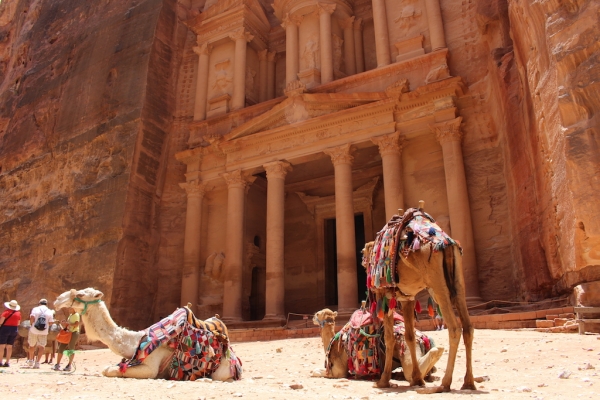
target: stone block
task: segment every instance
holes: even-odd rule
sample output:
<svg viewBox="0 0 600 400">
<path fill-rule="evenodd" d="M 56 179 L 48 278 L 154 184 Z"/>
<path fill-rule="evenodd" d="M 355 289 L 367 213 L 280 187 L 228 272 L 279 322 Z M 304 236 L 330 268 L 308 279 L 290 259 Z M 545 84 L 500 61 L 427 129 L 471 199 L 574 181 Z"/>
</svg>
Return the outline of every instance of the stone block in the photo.
<svg viewBox="0 0 600 400">
<path fill-rule="evenodd" d="M 559 315 L 557 314 L 547 314 L 546 317 L 547 320 L 556 320 L 554 319 L 559 318 Z"/>
<path fill-rule="evenodd" d="M 575 314 L 573 313 L 562 313 L 564 314 L 559 314 L 559 318 L 574 319 L 575 319 Z"/>
<path fill-rule="evenodd" d="M 425 51 L 423 47 L 423 35 L 418 35 L 418 36 L 402 41 L 394 43 L 398 51 L 398 55 L 396 57 L 397 62 L 410 59 L 425 54 Z"/>
<path fill-rule="evenodd" d="M 565 318 L 555 318 L 554 321 L 554 325 L 557 326 L 564 326 L 568 320 Z"/>
<path fill-rule="evenodd" d="M 537 320 L 535 321 L 537 329 L 538 328 L 550 328 L 555 326 L 553 320 Z"/>
</svg>

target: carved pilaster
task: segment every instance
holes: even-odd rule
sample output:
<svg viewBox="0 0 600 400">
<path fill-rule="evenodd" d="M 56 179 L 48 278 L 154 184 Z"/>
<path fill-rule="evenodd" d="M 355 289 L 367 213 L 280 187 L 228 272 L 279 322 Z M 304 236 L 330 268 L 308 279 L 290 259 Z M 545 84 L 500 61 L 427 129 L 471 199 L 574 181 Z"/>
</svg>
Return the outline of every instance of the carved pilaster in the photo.
<svg viewBox="0 0 600 400">
<path fill-rule="evenodd" d="M 277 54 L 276 51 L 272 51 L 267 53 L 267 61 L 270 62 L 275 62 L 277 58 Z"/>
<path fill-rule="evenodd" d="M 341 164 L 352 164 L 354 160 L 353 156 L 350 154 L 352 153 L 351 144 L 346 144 L 341 146 L 324 150 L 324 153 L 330 156 L 332 160 L 334 166 Z"/>
<path fill-rule="evenodd" d="M 372 142 L 378 145 L 380 154 L 383 156 L 389 154 L 401 154 L 402 148 L 402 143 L 399 139 L 399 132 L 396 133 L 379 137 L 373 138 Z"/>
<path fill-rule="evenodd" d="M 267 61 L 267 55 L 268 51 L 266 49 L 264 50 L 256 52 L 258 53 L 258 57 L 259 61 Z"/>
<path fill-rule="evenodd" d="M 353 29 L 356 30 L 362 31 L 363 27 L 363 22 L 362 18 L 356 18 L 354 21 L 353 25 Z"/>
<path fill-rule="evenodd" d="M 179 186 L 186 191 L 188 197 L 192 197 L 203 198 L 207 190 L 206 183 L 202 182 L 198 180 L 194 180 L 186 182 L 182 183 L 179 183 Z"/>
<path fill-rule="evenodd" d="M 354 16 L 343 19 L 340 19 L 338 20 L 339 24 L 342 29 L 354 29 L 355 16 L 354 18 Z"/>
<path fill-rule="evenodd" d="M 438 141 L 442 144 L 449 141 L 462 141 L 463 133 L 460 127 L 462 117 L 458 117 L 452 120 L 430 125 L 430 127 L 435 134 Z"/>
<path fill-rule="evenodd" d="M 266 171 L 267 175 L 267 180 L 272 179 L 284 179 L 288 172 L 293 169 L 290 163 L 281 161 L 274 161 L 276 162 L 271 162 L 263 165 Z"/>
</svg>

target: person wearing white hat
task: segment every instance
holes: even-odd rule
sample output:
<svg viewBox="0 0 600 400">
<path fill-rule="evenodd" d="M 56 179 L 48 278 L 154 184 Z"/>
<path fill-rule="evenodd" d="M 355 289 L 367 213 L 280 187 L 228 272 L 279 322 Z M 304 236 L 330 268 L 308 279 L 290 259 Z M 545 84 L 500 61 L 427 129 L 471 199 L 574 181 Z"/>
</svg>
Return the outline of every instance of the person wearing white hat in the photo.
<svg viewBox="0 0 600 400">
<path fill-rule="evenodd" d="M 17 331 L 21 318 L 20 307 L 15 299 L 8 302 L 3 302 L 6 309 L 0 316 L 0 367 L 9 367 L 9 363 L 12 355 L 12 347 L 17 336 Z M 6 361 L 2 364 L 2 358 L 4 354 L 6 348 Z"/>
</svg>

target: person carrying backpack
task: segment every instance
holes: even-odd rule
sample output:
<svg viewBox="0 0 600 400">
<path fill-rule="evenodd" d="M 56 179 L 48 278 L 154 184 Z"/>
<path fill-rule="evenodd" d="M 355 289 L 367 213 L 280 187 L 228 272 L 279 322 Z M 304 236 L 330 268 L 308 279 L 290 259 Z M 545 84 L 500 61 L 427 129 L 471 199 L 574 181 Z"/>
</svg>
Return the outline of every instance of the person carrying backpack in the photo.
<svg viewBox="0 0 600 400">
<path fill-rule="evenodd" d="M 53 313 L 47 308 L 47 299 L 41 299 L 38 306 L 32 309 L 30 316 L 31 327 L 28 334 L 29 352 L 29 358 L 26 363 L 27 366 L 38 370 L 40 367 L 39 361 L 42 354 L 47 343 L 48 329 L 53 321 Z M 36 347 L 38 348 L 38 352 L 34 360 L 34 355 Z"/>
</svg>

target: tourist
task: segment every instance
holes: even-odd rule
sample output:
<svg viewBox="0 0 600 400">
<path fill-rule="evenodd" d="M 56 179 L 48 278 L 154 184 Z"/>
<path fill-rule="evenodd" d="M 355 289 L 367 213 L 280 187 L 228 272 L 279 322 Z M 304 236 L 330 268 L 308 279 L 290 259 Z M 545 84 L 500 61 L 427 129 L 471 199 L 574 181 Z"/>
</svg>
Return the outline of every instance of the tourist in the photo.
<svg viewBox="0 0 600 400">
<path fill-rule="evenodd" d="M 438 331 L 442 331 L 440 330 L 444 329 L 444 319 L 441 314 L 439 308 L 435 314 L 435 319 L 434 317 L 433 322 L 435 325 L 435 330 Z"/>
<path fill-rule="evenodd" d="M 46 345 L 49 328 L 53 320 L 53 313 L 47 308 L 47 299 L 41 299 L 38 306 L 33 308 L 30 315 L 30 321 L 31 325 L 28 336 L 29 350 L 29 358 L 26 363 L 26 365 L 35 369 L 39 369 L 40 365 L 39 363 L 41 355 L 44 353 L 44 349 Z M 42 326 L 36 327 L 37 323 L 35 322 L 43 322 Z M 37 347 L 37 354 L 34 354 Z"/>
<path fill-rule="evenodd" d="M 15 299 L 9 302 L 5 302 L 4 305 L 6 309 L 0 316 L 0 367 L 9 367 L 9 363 L 12 355 L 12 347 L 17 336 L 17 331 L 21 318 L 20 307 Z M 2 364 L 2 357 L 4 357 L 5 348 L 6 350 L 6 361 Z"/>
<path fill-rule="evenodd" d="M 70 350 L 68 355 L 69 361 L 63 370 L 64 371 L 71 371 L 74 355 L 73 351 L 78 342 L 80 331 L 80 316 L 73 308 L 69 308 L 70 315 L 67 319 L 60 322 L 61 326 L 65 329 L 71 332 L 71 338 L 69 343 L 59 343 L 57 357 L 57 362 L 54 366 L 53 370 L 60 371 L 60 364 L 64 350 Z"/>
</svg>

